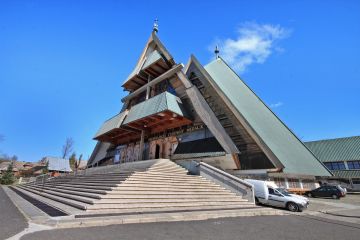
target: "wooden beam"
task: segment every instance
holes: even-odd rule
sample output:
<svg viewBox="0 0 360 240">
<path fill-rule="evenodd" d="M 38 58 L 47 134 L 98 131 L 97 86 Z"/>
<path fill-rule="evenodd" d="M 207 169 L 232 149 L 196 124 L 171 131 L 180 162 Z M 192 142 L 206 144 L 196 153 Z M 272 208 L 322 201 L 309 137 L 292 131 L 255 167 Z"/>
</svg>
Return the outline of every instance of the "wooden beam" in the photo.
<svg viewBox="0 0 360 240">
<path fill-rule="evenodd" d="M 201 119 L 209 129 L 216 138 L 227 154 L 239 153 L 239 151 L 234 143 L 228 135 L 205 100 L 197 88 L 191 83 L 183 72 L 178 72 L 177 74 L 180 79 L 183 83 L 186 88 L 186 92 L 190 100 L 196 111 Z"/>
<path fill-rule="evenodd" d="M 139 88 L 124 98 L 123 97 L 122 102 L 128 101 L 129 100 L 140 94 L 141 92 L 146 91 L 147 87 L 149 87 L 153 86 L 158 83 L 166 79 L 179 72 L 183 67 L 182 63 L 177 65 L 173 66 L 174 67 L 157 77 L 148 83 Z"/>
<path fill-rule="evenodd" d="M 153 68 L 151 67 L 149 67 L 144 70 L 145 71 L 149 73 L 150 73 L 150 75 L 158 76 L 162 74 L 161 73 L 157 71 Z"/>
<path fill-rule="evenodd" d="M 167 71 L 168 69 L 162 66 L 161 65 L 159 62 L 156 62 L 155 65 L 164 71 Z"/>
</svg>

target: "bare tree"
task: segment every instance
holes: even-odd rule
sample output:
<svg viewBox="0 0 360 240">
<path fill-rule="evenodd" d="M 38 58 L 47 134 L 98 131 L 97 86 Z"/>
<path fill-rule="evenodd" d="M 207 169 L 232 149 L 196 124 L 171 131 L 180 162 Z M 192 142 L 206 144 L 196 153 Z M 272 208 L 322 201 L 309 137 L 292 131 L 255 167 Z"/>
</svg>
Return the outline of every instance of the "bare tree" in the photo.
<svg viewBox="0 0 360 240">
<path fill-rule="evenodd" d="M 74 141 L 73 140 L 71 137 L 68 137 L 65 142 L 65 143 L 62 148 L 62 158 L 66 159 L 73 150 Z"/>
<path fill-rule="evenodd" d="M 84 155 L 80 154 L 80 156 L 78 160 L 75 160 L 75 165 L 74 163 L 75 170 L 76 175 L 78 170 L 78 169 L 80 166 L 82 160 L 82 156 Z"/>
</svg>

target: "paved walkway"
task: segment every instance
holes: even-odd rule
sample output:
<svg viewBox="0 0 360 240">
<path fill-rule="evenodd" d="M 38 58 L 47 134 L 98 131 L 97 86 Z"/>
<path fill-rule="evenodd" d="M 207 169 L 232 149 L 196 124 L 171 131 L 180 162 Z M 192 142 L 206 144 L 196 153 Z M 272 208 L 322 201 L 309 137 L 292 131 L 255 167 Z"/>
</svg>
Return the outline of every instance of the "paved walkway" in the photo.
<svg viewBox="0 0 360 240">
<path fill-rule="evenodd" d="M 61 239 L 68 240 L 76 239 L 77 240 L 112 240 L 143 239 L 152 240 L 167 239 L 176 240 L 185 239 L 230 240 L 239 239 L 256 240 L 260 239 L 275 240 L 279 240 L 284 239 L 288 240 L 295 239 L 325 239 L 329 240 L 334 239 L 345 239 L 349 240 L 354 239 L 359 239 L 360 231 L 360 225 L 356 225 L 348 223 L 339 222 L 313 217 L 299 216 L 294 215 L 290 216 L 265 216 L 249 217 L 231 218 L 201 221 L 183 222 L 155 223 L 116 225 L 101 227 L 62 229 L 38 232 L 23 236 L 20 240 L 36 240 L 40 239 L 55 240 Z"/>
<path fill-rule="evenodd" d="M 17 208 L 12 202 L 4 191 L 2 186 L 0 186 L 0 240 L 6 239 L 20 232 L 28 226 L 27 222 L 23 215 L 21 214 Z"/>
</svg>

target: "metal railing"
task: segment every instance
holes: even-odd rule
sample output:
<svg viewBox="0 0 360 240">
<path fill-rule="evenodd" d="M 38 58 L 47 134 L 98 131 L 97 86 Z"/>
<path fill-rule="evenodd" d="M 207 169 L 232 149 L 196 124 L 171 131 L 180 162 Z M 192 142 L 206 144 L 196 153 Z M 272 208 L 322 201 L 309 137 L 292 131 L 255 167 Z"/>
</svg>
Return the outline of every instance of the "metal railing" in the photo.
<svg viewBox="0 0 360 240">
<path fill-rule="evenodd" d="M 253 185 L 243 180 L 228 173 L 203 162 L 196 162 L 196 166 L 200 175 L 212 181 L 233 192 L 241 196 L 251 202 L 255 202 L 254 192 L 254 188 Z"/>
</svg>

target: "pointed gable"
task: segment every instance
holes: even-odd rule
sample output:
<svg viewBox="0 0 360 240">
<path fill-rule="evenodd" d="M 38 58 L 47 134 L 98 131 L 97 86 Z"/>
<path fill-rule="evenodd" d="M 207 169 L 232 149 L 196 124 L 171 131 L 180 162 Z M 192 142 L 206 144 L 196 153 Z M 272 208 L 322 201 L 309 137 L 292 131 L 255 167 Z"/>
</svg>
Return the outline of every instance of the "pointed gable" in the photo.
<svg viewBox="0 0 360 240">
<path fill-rule="evenodd" d="M 152 79 L 159 76 L 169 70 L 175 63 L 171 55 L 164 46 L 156 35 L 153 31 L 138 61 L 134 69 L 122 85 L 126 90 L 130 91 L 134 91 L 144 85 L 148 82 L 149 78 Z"/>
</svg>

